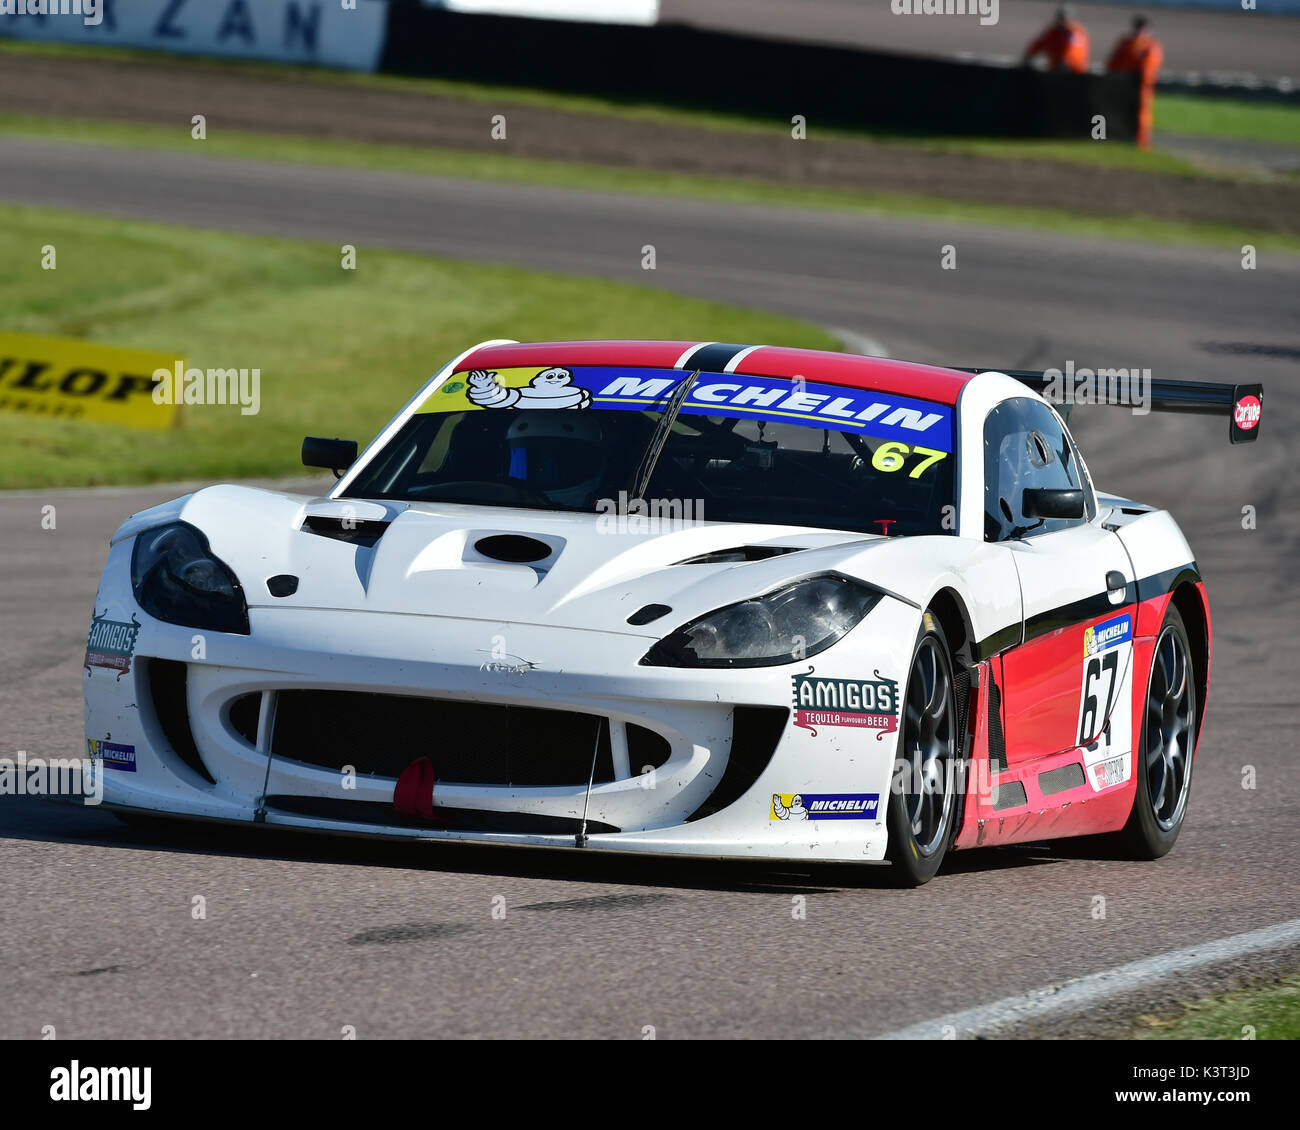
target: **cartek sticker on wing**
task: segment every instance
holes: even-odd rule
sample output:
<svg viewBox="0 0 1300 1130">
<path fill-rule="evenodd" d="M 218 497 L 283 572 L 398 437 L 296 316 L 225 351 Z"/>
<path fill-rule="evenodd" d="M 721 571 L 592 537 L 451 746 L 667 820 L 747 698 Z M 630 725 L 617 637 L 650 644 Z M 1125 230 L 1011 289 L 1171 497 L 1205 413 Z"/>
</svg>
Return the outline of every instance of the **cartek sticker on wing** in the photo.
<svg viewBox="0 0 1300 1130">
<path fill-rule="evenodd" d="M 810 666 L 807 672 L 792 676 L 792 686 L 795 726 L 807 729 L 816 737 L 818 726 L 836 726 L 873 729 L 878 731 L 877 740 L 897 729 L 898 685 L 896 681 L 882 678 L 877 669 L 873 680 L 814 677 L 815 668 Z"/>
<path fill-rule="evenodd" d="M 1123 613 L 1085 629 L 1077 737 L 1078 745 L 1083 748 L 1085 765 L 1089 768 L 1089 783 L 1095 791 L 1128 780 L 1132 745 L 1131 672 L 1133 624 L 1131 614 Z"/>
<path fill-rule="evenodd" d="M 1127 758 L 1117 757 L 1092 766 L 1094 788 L 1098 790 L 1124 782 L 1127 776 L 1125 762 Z"/>
<path fill-rule="evenodd" d="M 92 764 L 108 769 L 130 772 L 136 772 L 136 752 L 133 746 L 103 740 L 87 739 L 87 755 Z"/>
<path fill-rule="evenodd" d="M 83 664 L 84 669 L 91 675 L 91 667 L 97 666 L 116 671 L 118 680 L 129 671 L 138 633 L 142 626 L 133 613 L 129 623 L 107 619 L 108 608 L 92 618 Z"/>
<path fill-rule="evenodd" d="M 950 406 L 862 389 L 773 378 L 701 372 L 680 410 L 685 415 L 736 416 L 804 424 L 817 428 L 861 434 L 902 443 L 937 462 L 953 451 L 953 414 Z M 504 408 L 543 409 L 659 411 L 689 371 L 602 367 L 535 367 L 459 372 L 429 394 L 419 408 L 419 413 L 443 413 Z M 903 464 L 899 459 L 876 469 L 892 471 Z"/>
<path fill-rule="evenodd" d="M 773 794 L 770 809 L 770 820 L 793 821 L 831 819 L 839 820 L 862 819 L 877 819 L 879 814 L 879 794 L 831 794 L 797 793 L 793 794 Z"/>
</svg>

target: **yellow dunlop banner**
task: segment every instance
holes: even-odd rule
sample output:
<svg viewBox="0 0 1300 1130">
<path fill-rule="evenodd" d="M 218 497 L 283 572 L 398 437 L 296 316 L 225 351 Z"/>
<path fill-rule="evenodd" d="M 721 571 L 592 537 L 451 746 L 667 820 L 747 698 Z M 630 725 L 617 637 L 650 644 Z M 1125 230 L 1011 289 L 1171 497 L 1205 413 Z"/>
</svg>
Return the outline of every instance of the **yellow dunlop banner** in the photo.
<svg viewBox="0 0 1300 1130">
<path fill-rule="evenodd" d="M 178 421 L 179 405 L 155 403 L 151 390 L 159 383 L 153 374 L 158 368 L 173 369 L 179 359 L 174 354 L 106 345 L 90 342 L 0 331 L 0 411 L 43 418 L 101 421 L 139 428 L 164 429 Z"/>
</svg>

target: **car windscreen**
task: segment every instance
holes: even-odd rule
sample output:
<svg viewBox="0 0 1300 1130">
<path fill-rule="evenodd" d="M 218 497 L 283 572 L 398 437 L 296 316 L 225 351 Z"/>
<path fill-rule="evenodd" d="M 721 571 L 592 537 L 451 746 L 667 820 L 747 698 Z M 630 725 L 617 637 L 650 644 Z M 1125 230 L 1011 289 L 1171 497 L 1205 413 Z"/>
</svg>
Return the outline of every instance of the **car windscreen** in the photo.
<svg viewBox="0 0 1300 1130">
<path fill-rule="evenodd" d="M 455 374 L 435 389 L 349 485 L 344 497 L 463 503 L 591 512 L 630 505 L 641 494 L 654 512 L 687 513 L 697 520 L 762 522 L 891 534 L 951 533 L 954 491 L 952 407 L 865 390 L 781 379 L 698 373 L 666 437 L 656 435 L 666 407 L 689 372 L 554 366 Z"/>
</svg>

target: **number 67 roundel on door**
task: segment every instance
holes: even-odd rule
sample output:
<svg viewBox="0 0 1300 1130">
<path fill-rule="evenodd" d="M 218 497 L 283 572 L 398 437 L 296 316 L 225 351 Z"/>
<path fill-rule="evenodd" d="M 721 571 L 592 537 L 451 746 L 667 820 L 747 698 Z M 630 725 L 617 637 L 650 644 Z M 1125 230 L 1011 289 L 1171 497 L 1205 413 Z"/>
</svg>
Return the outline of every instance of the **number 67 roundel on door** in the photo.
<svg viewBox="0 0 1300 1130">
<path fill-rule="evenodd" d="M 1078 745 L 1083 748 L 1089 783 L 1095 791 L 1128 780 L 1131 772 L 1131 697 L 1133 619 L 1128 611 L 1085 629 L 1077 737 Z"/>
</svg>

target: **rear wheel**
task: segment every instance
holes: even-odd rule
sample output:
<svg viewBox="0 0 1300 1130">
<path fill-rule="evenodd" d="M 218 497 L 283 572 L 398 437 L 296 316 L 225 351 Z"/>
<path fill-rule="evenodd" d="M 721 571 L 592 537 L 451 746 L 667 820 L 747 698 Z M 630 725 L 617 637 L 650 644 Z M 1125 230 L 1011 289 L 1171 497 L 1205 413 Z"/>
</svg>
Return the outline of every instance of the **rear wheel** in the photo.
<svg viewBox="0 0 1300 1130">
<path fill-rule="evenodd" d="M 904 886 L 919 886 L 935 876 L 952 839 L 957 803 L 955 781 L 959 734 L 953 673 L 947 642 L 937 621 L 927 612 L 915 644 L 901 710 L 899 751 L 887 806 L 888 856 L 895 880 Z"/>
<path fill-rule="evenodd" d="M 1134 770 L 1137 783 L 1133 809 L 1120 838 L 1122 846 L 1136 858 L 1153 859 L 1163 856 L 1173 847 L 1182 825 L 1189 800 L 1196 731 L 1196 707 L 1193 664 L 1185 628 L 1177 608 L 1171 603 L 1154 650 Z"/>
</svg>

